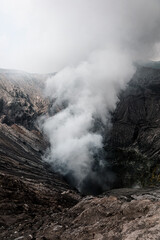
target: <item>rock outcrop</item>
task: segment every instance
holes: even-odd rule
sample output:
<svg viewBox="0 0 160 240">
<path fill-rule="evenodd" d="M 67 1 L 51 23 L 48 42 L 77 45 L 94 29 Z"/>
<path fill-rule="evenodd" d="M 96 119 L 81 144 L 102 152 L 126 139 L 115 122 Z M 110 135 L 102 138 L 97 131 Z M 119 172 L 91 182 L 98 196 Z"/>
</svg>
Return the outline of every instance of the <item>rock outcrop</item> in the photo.
<svg viewBox="0 0 160 240">
<path fill-rule="evenodd" d="M 160 69 L 155 69 L 143 67 L 138 69 L 136 73 L 126 89 L 120 96 L 120 100 L 117 106 L 117 108 L 113 115 L 113 125 L 110 136 L 111 136 L 110 143 L 107 150 L 110 152 L 111 161 L 113 162 L 113 169 L 117 174 L 118 184 L 120 187 L 125 186 L 130 187 L 134 185 L 145 186 L 159 184 L 160 180 L 160 104 Z"/>
</svg>

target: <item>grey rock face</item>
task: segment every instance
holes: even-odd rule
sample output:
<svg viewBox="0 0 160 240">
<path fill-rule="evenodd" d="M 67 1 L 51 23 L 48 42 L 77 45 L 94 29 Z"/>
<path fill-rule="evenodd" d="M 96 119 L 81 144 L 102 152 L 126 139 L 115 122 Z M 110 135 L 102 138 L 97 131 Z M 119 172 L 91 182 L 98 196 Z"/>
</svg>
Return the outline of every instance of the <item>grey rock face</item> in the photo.
<svg viewBox="0 0 160 240">
<path fill-rule="evenodd" d="M 117 173 L 117 177 L 120 186 L 130 186 L 137 184 L 143 186 L 155 184 L 158 184 L 160 180 L 160 141 L 160 69 L 143 68 L 139 68 L 133 78 L 124 92 L 120 94 L 120 99 L 115 112 L 113 115 L 113 126 L 111 132 L 111 137 L 108 150 L 112 149 L 111 153 L 114 169 Z"/>
</svg>

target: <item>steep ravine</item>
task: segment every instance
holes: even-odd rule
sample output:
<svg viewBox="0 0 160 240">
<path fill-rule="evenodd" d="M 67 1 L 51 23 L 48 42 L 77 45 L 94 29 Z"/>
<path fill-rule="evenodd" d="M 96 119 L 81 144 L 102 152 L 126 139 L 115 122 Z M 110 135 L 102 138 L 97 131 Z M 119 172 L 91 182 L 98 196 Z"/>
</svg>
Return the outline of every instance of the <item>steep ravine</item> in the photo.
<svg viewBox="0 0 160 240">
<path fill-rule="evenodd" d="M 111 190 L 97 197 L 91 196 L 82 196 L 68 185 L 61 176 L 55 174 L 51 168 L 40 159 L 42 155 L 48 145 L 47 141 L 40 131 L 37 125 L 36 120 L 39 115 L 44 114 L 48 111 L 48 100 L 44 99 L 42 92 L 43 84 L 48 75 L 44 76 L 8 70 L 0 70 L 0 239 L 5 240 L 33 239 L 40 240 L 71 240 L 75 239 L 82 240 L 107 240 L 160 239 L 160 191 L 158 187 L 152 187 L 144 189 L 139 189 L 127 188 Z M 160 71 L 145 68 L 138 71 L 127 89 L 121 94 L 119 103 L 113 117 L 113 127 L 111 131 L 111 137 L 107 147 L 108 153 L 108 157 L 113 165 L 113 169 L 117 175 L 117 180 L 114 186 L 129 186 L 135 183 L 139 184 L 154 185 L 158 183 L 159 174 L 158 170 L 159 152 L 159 124 L 160 118 L 159 113 Z"/>
</svg>

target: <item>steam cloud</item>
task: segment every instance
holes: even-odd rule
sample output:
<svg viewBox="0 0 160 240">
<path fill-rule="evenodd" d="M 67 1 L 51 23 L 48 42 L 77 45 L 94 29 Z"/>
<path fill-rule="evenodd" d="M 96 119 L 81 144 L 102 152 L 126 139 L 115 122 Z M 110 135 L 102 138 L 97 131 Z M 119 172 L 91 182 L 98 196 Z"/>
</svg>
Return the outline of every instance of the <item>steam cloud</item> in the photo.
<svg viewBox="0 0 160 240">
<path fill-rule="evenodd" d="M 46 85 L 45 94 L 53 101 L 52 110 L 52 116 L 43 118 L 43 128 L 49 139 L 50 143 L 50 148 L 45 156 L 45 160 L 51 163 L 56 171 L 66 176 L 71 180 L 73 185 L 83 192 L 91 192 L 108 189 L 112 184 L 114 177 L 110 169 L 104 150 L 104 141 L 103 137 L 107 130 L 111 126 L 110 113 L 115 109 L 119 92 L 124 89 L 136 70 L 135 63 L 143 62 L 154 56 L 155 47 L 159 39 L 160 33 L 159 29 L 160 23 L 160 2 L 155 0 L 111 0 L 95 0 L 75 1 L 68 2 L 68 9 L 74 11 L 70 24 L 73 29 L 82 29 L 81 20 L 84 25 L 82 36 L 78 35 L 80 39 L 74 39 L 79 42 L 82 38 L 83 43 L 75 52 L 75 48 L 69 54 L 74 57 L 75 61 L 69 61 L 69 66 L 66 66 L 55 75 L 47 80 Z M 78 54 L 82 51 L 86 50 L 86 54 Z M 85 33 L 93 38 L 85 37 Z M 84 12 L 84 20 L 82 9 Z M 90 187 L 94 189 L 89 190 Z"/>
</svg>

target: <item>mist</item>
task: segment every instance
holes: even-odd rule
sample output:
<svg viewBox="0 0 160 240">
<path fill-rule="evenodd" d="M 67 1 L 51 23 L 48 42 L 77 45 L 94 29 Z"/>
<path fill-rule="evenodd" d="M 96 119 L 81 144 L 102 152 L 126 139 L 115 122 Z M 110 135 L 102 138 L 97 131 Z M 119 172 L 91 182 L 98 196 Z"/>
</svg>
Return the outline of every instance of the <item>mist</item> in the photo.
<svg viewBox="0 0 160 240">
<path fill-rule="evenodd" d="M 146 0 L 135 1 L 117 0 L 91 0 L 93 1 L 85 0 L 33 0 L 0 0 L 0 67 L 27 71 L 29 72 L 46 73 L 58 71 L 67 66 L 77 66 L 81 61 L 85 61 L 91 53 L 97 50 L 109 49 L 117 47 L 124 51 L 129 51 L 132 56 L 139 54 L 139 58 L 154 58 L 159 59 L 160 54 L 158 44 L 156 50 L 153 55 L 153 45 L 159 34 L 158 23 L 159 25 L 159 0 L 150 1 Z"/>
<path fill-rule="evenodd" d="M 98 193 L 111 188 L 115 180 L 115 176 L 107 159 L 107 154 L 104 150 L 105 140 L 111 126 L 111 113 L 115 110 L 120 91 L 124 89 L 136 70 L 136 65 L 147 61 L 156 55 L 156 47 L 159 41 L 160 33 L 159 29 L 160 19 L 160 2 L 155 0 L 151 1 L 147 0 L 136 0 L 132 1 L 122 0 L 105 1 L 90 0 L 86 1 L 71 1 L 67 2 L 67 8 L 63 17 L 67 21 L 64 25 L 69 27 L 72 31 L 72 41 L 68 45 L 64 52 L 61 68 L 56 75 L 48 79 L 46 83 L 45 94 L 53 102 L 50 112 L 50 116 L 46 116 L 41 119 L 42 129 L 48 137 L 50 143 L 50 147 L 43 158 L 52 165 L 54 170 L 66 177 L 70 183 L 83 193 Z M 63 1 L 60 1 L 59 7 L 64 11 Z M 71 34 L 67 27 L 65 31 Z"/>
</svg>

